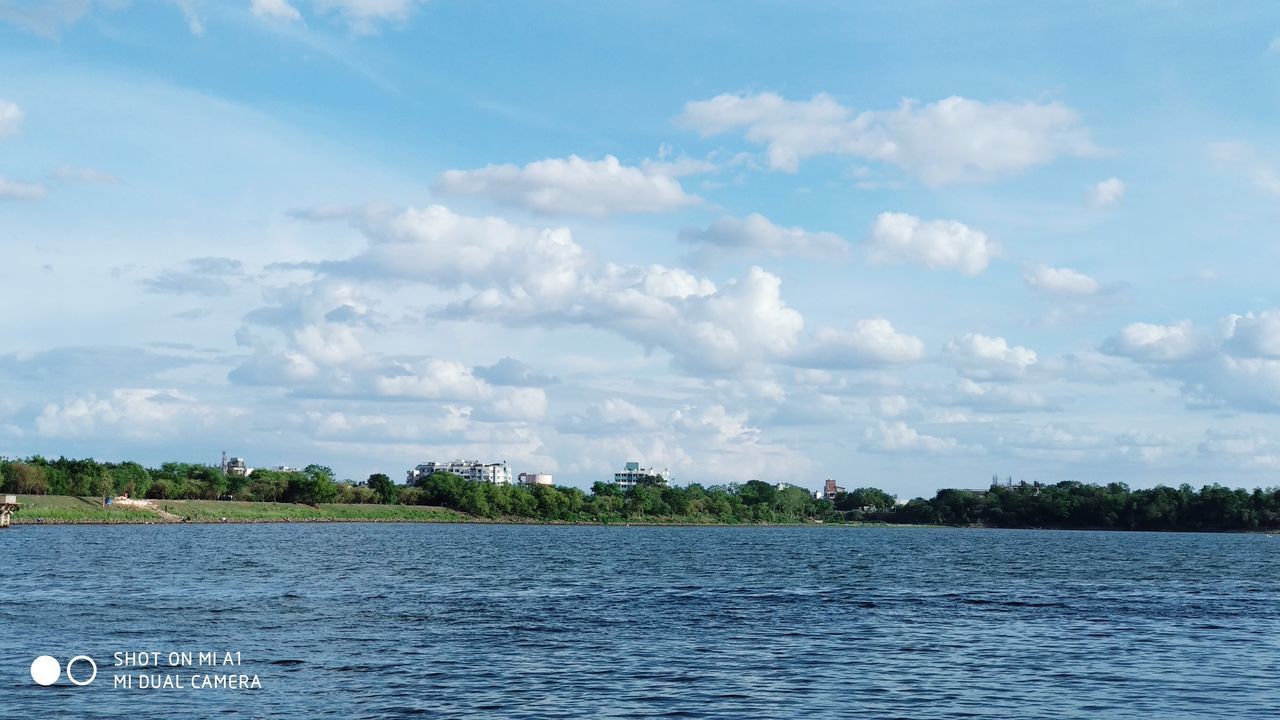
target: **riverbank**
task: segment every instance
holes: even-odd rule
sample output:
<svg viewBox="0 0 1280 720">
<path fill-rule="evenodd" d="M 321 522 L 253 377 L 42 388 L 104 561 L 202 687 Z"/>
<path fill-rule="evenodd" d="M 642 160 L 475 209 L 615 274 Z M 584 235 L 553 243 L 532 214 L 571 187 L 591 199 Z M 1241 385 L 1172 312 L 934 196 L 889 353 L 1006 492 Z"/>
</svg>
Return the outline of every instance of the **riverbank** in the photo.
<svg viewBox="0 0 1280 720">
<path fill-rule="evenodd" d="M 19 495 L 20 510 L 13 516 L 13 525 L 58 524 L 160 524 L 207 523 L 340 522 L 469 522 L 477 520 L 469 515 L 442 507 L 424 506 L 334 504 L 309 505 L 285 503 L 195 500 L 150 500 L 116 504 L 103 508 L 101 498 L 62 496 Z"/>
<path fill-rule="evenodd" d="M 102 507 L 101 498 L 39 495 L 18 495 L 21 510 L 13 516 L 13 525 L 116 524 L 170 524 L 380 522 L 633 526 L 731 526 L 748 524 L 723 522 L 712 518 L 686 517 L 569 521 L 546 521 L 522 517 L 484 518 L 437 506 L 358 504 L 328 504 L 312 505 L 264 502 L 196 500 L 136 500 L 115 503 L 107 508 Z M 821 522 L 767 523 L 772 526 L 822 526 Z M 882 523 L 826 523 L 830 525 L 892 527 Z"/>
</svg>

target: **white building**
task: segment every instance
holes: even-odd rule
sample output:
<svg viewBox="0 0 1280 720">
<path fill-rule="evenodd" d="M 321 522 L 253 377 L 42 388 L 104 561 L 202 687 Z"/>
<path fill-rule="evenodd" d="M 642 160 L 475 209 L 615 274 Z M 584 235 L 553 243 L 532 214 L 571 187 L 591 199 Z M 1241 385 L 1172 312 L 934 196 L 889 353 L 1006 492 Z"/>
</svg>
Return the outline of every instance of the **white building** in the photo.
<svg viewBox="0 0 1280 720">
<path fill-rule="evenodd" d="M 553 486 L 554 484 L 552 475 L 548 473 L 520 473 L 518 479 L 521 484 L 530 485 L 534 485 Z"/>
<path fill-rule="evenodd" d="M 429 461 L 418 465 L 407 473 L 406 484 L 413 484 L 418 478 L 428 476 L 434 473 L 447 473 L 460 476 L 467 480 L 474 482 L 484 482 L 501 485 L 510 484 L 512 480 L 511 472 L 506 463 L 483 463 L 477 460 L 464 460 L 458 459 L 448 462 L 441 462 Z"/>
<path fill-rule="evenodd" d="M 657 477 L 659 485 L 666 485 L 667 481 L 668 470 L 659 471 L 652 468 L 642 468 L 639 462 L 626 462 L 624 470 L 614 473 L 614 483 L 624 490 L 628 490 L 637 485 L 641 480 L 651 477 Z"/>
</svg>

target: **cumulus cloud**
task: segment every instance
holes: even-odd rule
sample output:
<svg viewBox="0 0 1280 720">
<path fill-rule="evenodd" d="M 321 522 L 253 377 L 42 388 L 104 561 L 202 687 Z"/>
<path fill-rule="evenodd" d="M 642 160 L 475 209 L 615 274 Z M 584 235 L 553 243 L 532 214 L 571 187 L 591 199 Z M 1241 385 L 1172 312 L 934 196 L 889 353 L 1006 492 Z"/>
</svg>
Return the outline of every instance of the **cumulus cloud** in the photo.
<svg viewBox="0 0 1280 720">
<path fill-rule="evenodd" d="M 850 368 L 907 364 L 923 358 L 924 345 L 920 339 L 897 331 L 888 319 L 878 317 L 856 321 L 851 329 L 822 328 L 817 331 L 808 347 L 801 348 L 791 360 L 798 366 L 821 368 Z"/>
<path fill-rule="evenodd" d="M 556 427 L 562 432 L 578 435 L 606 435 L 625 432 L 652 431 L 658 426 L 657 421 L 647 412 L 633 403 L 617 398 L 610 398 L 602 402 L 589 404 L 581 413 L 561 417 Z"/>
<path fill-rule="evenodd" d="M 1055 268 L 1043 265 L 1038 265 L 1025 270 L 1024 281 L 1030 288 L 1052 295 L 1085 296 L 1097 294 L 1101 289 L 1101 285 L 1091 277 L 1070 268 Z"/>
<path fill-rule="evenodd" d="M 600 274 L 587 276 L 570 293 L 536 302 L 533 298 L 494 288 L 446 306 L 439 313 L 440 318 L 489 320 L 513 325 L 587 325 L 614 332 L 648 348 L 660 348 L 671 353 L 677 364 L 688 370 L 719 372 L 735 370 L 750 361 L 775 359 L 789 355 L 803 326 L 803 317 L 782 300 L 780 278 L 755 266 L 744 276 L 718 287 L 678 269 L 655 266 L 640 268 L 606 267 Z"/>
<path fill-rule="evenodd" d="M 1106 180 L 1099 182 L 1090 189 L 1090 203 L 1096 207 L 1104 207 L 1118 203 L 1123 197 L 1125 190 L 1125 184 L 1117 178 L 1113 177 Z"/>
<path fill-rule="evenodd" d="M 549 401 L 541 387 L 501 386 L 487 382 L 472 368 L 457 361 L 431 357 L 387 355 L 365 347 L 365 332 L 378 324 L 372 302 L 351 284 L 331 279 L 267 292 L 273 304 L 246 315 L 247 324 L 236 334 L 239 343 L 252 349 L 252 354 L 228 374 L 233 384 L 278 387 L 299 398 L 349 398 L 363 400 L 408 400 L 463 404 L 472 418 L 494 422 L 539 419 L 545 415 Z M 258 328 L 271 330 L 264 334 Z"/>
<path fill-rule="evenodd" d="M 870 258 L 874 262 L 908 261 L 921 264 L 930 269 L 942 269 L 955 270 L 969 276 L 975 276 L 983 272 L 997 252 L 996 247 L 984 233 L 953 220 L 924 220 L 905 213 L 884 212 L 877 216 L 866 243 Z"/>
<path fill-rule="evenodd" d="M 665 349 L 684 368 L 727 372 L 751 361 L 786 357 L 793 349 L 803 325 L 802 315 L 787 306 L 781 295 L 781 278 L 754 266 L 742 277 L 720 285 L 677 268 L 655 265 L 644 267 L 592 264 L 566 228 L 537 230 L 494 218 L 469 218 L 435 206 L 388 215 L 358 215 L 354 221 L 370 240 L 367 248 L 349 260 L 318 264 L 317 270 L 338 277 L 427 284 L 443 288 L 471 290 L 463 297 L 431 311 L 430 317 L 542 326 L 585 325 L 607 330 L 647 347 Z"/>
<path fill-rule="evenodd" d="M 687 103 L 677 122 L 707 137 L 741 130 L 748 141 L 765 147 L 770 168 L 795 173 L 802 159 L 820 155 L 842 155 L 891 164 L 917 176 L 925 184 L 935 186 L 962 181 L 987 180 L 1050 162 L 1060 156 L 1082 156 L 1097 152 L 1076 111 L 1058 102 L 1040 103 L 982 102 L 955 96 L 924 105 L 906 99 L 896 110 L 855 112 L 823 92 L 806 101 L 793 101 L 768 92 L 752 95 L 723 94 L 707 100 Z"/>
<path fill-rule="evenodd" d="M 482 379 L 494 385 L 499 385 L 525 387 L 543 387 L 559 382 L 558 378 L 538 372 L 526 364 L 513 358 L 506 357 L 491 366 L 475 368 L 475 374 Z"/>
<path fill-rule="evenodd" d="M 1266 433 L 1256 429 L 1241 430 L 1231 429 L 1211 429 L 1206 431 L 1205 438 L 1197 447 L 1198 454 L 1205 457 L 1225 459 L 1229 462 L 1249 469 L 1280 470 L 1280 447 Z"/>
<path fill-rule="evenodd" d="M 1128 358 L 1155 376 L 1178 384 L 1188 405 L 1193 408 L 1215 409 L 1228 408 L 1259 412 L 1280 412 L 1280 310 L 1267 310 L 1262 312 L 1227 316 L 1220 321 L 1218 334 L 1214 336 L 1198 330 L 1188 321 L 1169 326 L 1133 323 L 1105 341 L 1102 346 L 1104 352 Z"/>
<path fill-rule="evenodd" d="M 24 115 L 22 110 L 17 104 L 0 98 L 0 137 L 16 134 L 20 129 Z"/>
<path fill-rule="evenodd" d="M 1058 424 L 1044 424 L 1019 428 L 1017 433 L 1010 433 L 1000 438 L 1001 444 L 1018 448 L 1058 450 L 1078 450 L 1098 448 L 1109 444 L 1108 438 L 1095 433 Z"/>
<path fill-rule="evenodd" d="M 678 237 L 681 242 L 697 245 L 709 251 L 739 251 L 746 250 L 761 251 L 775 256 L 784 257 L 797 255 L 829 259 L 840 259 L 848 254 L 848 245 L 840 236 L 827 232 L 810 232 L 798 227 L 787 228 L 776 225 L 760 214 L 752 213 L 742 220 L 726 217 L 717 220 L 705 229 L 685 228 L 680 231 Z"/>
<path fill-rule="evenodd" d="M 1036 352 L 1023 346 L 1010 346 L 1003 337 L 991 337 L 974 333 L 968 333 L 960 337 L 949 340 L 943 347 L 944 358 L 964 377 L 976 379 L 1011 379 L 1021 377 L 1038 361 Z"/>
<path fill-rule="evenodd" d="M 897 417 L 905 414 L 910 407 L 910 403 L 905 396 L 899 395 L 888 395 L 878 397 L 873 399 L 870 404 L 871 411 L 875 414 L 883 418 L 888 418 Z"/>
<path fill-rule="evenodd" d="M 1104 342 L 1101 349 L 1106 353 L 1145 362 L 1179 362 L 1194 358 L 1201 354 L 1204 348 L 1204 343 L 1189 320 L 1172 325 L 1163 325 L 1144 323 L 1132 323 Z"/>
<path fill-rule="evenodd" d="M 1242 357 L 1280 359 L 1280 310 L 1268 310 L 1256 314 L 1252 312 L 1244 315 L 1231 315 L 1223 320 L 1224 349 L 1233 355 Z"/>
<path fill-rule="evenodd" d="M 965 407 L 975 410 L 996 413 L 1014 413 L 1038 411 L 1053 411 L 1058 410 L 1042 394 L 1028 388 L 1011 386 L 993 382 L 977 382 L 968 378 L 961 378 L 950 393 L 944 393 L 939 399 L 942 403 Z"/>
<path fill-rule="evenodd" d="M 252 0 L 250 9 L 253 15 L 263 17 L 293 21 L 301 20 L 301 13 L 286 0 Z"/>
<path fill-rule="evenodd" d="M 456 214 L 441 206 L 431 206 L 388 215 L 357 216 L 353 221 L 370 240 L 368 248 L 347 261 L 322 264 L 321 269 L 334 275 L 396 280 L 404 282 L 432 284 L 448 288 L 467 286 L 475 288 L 504 287 L 519 296 L 544 301 L 570 293 L 579 283 L 587 259 L 567 228 L 535 229 L 513 224 L 497 217 L 475 218 Z"/>
<path fill-rule="evenodd" d="M 598 216 L 622 213 L 663 213 L 699 203 L 702 199 L 686 193 L 677 180 L 669 174 L 621 164 L 617 158 L 610 155 L 599 161 L 591 161 L 573 155 L 566 159 L 550 158 L 520 167 L 512 164 L 491 165 L 475 170 L 450 170 L 442 174 L 433 189 L 447 195 L 480 195 L 504 205 L 520 207 L 541 213 Z"/>
<path fill-rule="evenodd" d="M 877 425 L 867 429 L 864 433 L 863 451 L 894 453 L 950 454 L 964 449 L 957 440 L 923 434 L 901 421 L 886 422 L 881 420 Z"/>
<path fill-rule="evenodd" d="M 46 197 L 47 191 L 44 185 L 37 183 L 28 183 L 9 180 L 0 175 L 0 200 L 38 200 Z"/>
<path fill-rule="evenodd" d="M 219 418 L 230 418 L 243 413 L 236 408 L 216 408 L 203 404 L 196 398 L 173 389 L 116 389 L 105 395 L 89 393 L 58 403 L 47 404 L 35 421 L 37 434 L 53 437 L 81 437 L 104 433 L 134 438 L 152 438 L 158 436 L 173 436 L 214 425 Z"/>
</svg>

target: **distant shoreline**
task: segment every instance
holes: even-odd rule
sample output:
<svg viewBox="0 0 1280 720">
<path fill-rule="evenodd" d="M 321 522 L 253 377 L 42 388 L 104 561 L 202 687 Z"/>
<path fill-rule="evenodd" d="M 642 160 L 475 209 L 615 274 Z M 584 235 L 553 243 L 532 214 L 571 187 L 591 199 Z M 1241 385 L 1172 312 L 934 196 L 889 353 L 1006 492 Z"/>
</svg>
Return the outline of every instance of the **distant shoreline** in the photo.
<svg viewBox="0 0 1280 720">
<path fill-rule="evenodd" d="M 12 517 L 12 526 L 122 525 L 143 526 L 201 525 L 398 523 L 435 524 L 510 525 L 556 527 L 598 527 L 853 528 L 946 528 L 984 530 L 1071 530 L 1082 531 L 1263 534 L 1278 535 L 1274 530 L 1138 529 L 1107 527 L 1062 528 L 1058 527 L 1012 527 L 863 521 L 753 522 L 725 522 L 717 520 L 648 518 L 605 520 L 545 520 L 516 516 L 490 518 L 477 516 L 438 506 L 366 504 L 331 504 L 311 505 L 291 503 L 199 500 L 130 500 L 103 507 L 100 498 L 45 495 L 19 495 L 21 507 Z"/>
</svg>

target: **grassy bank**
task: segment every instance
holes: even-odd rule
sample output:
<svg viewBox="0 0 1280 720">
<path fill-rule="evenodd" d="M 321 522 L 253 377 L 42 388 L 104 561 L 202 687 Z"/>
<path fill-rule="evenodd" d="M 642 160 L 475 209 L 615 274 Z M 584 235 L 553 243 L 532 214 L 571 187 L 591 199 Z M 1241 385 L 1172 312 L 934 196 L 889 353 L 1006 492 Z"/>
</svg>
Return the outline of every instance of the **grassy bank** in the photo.
<svg viewBox="0 0 1280 720">
<path fill-rule="evenodd" d="M 128 507 L 120 505 L 102 509 L 100 498 L 44 495 L 18 495 L 21 508 L 13 517 L 14 524 L 35 525 L 40 519 L 46 524 L 129 524 L 184 523 L 361 522 L 468 522 L 494 524 L 572 524 L 693 526 L 750 524 L 729 522 L 706 515 L 693 515 L 633 518 L 620 517 L 603 518 L 593 522 L 542 522 L 525 517 L 481 518 L 442 507 L 406 505 L 351 504 L 323 504 L 316 506 L 289 503 L 197 500 L 151 500 L 146 507 Z M 811 525 L 815 523 L 778 523 L 782 525 Z"/>
<path fill-rule="evenodd" d="M 100 498 L 38 495 L 19 495 L 20 510 L 12 516 L 14 524 L 35 524 L 41 519 L 47 524 L 67 524 L 71 523 L 102 524 L 195 522 L 200 523 L 237 522 L 328 522 L 351 521 L 380 522 L 462 522 L 474 520 L 471 516 L 444 508 L 424 506 L 326 504 L 317 506 L 283 503 L 197 500 L 154 500 L 149 507 L 132 507 L 118 506 L 102 509 Z"/>
</svg>

